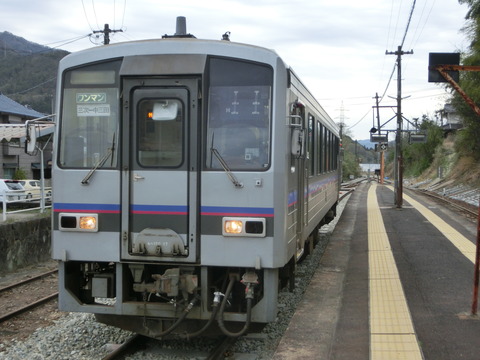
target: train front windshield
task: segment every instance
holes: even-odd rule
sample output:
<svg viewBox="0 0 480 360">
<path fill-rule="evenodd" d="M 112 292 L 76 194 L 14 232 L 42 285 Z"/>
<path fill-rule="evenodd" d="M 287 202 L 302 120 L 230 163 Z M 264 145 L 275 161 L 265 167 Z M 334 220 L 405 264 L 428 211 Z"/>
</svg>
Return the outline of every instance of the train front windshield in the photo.
<svg viewBox="0 0 480 360">
<path fill-rule="evenodd" d="M 263 171 L 269 169 L 270 163 L 273 71 L 270 66 L 231 59 L 211 57 L 206 68 L 208 93 L 206 128 L 204 168 L 208 170 L 223 170 L 222 160 L 230 170 L 242 171 Z M 122 61 L 113 61 L 73 69 L 65 72 L 63 86 L 58 162 L 61 168 L 117 168 L 119 141 L 120 118 L 119 113 L 120 105 L 119 92 L 120 84 L 119 69 Z M 167 124 L 157 128 L 162 134 L 162 142 L 156 145 L 157 152 L 165 153 L 172 150 L 169 144 L 180 136 L 176 129 L 172 136 L 172 129 L 167 133 Z M 170 163 L 155 165 L 172 167 L 180 166 L 183 160 L 179 157 Z M 174 150 L 180 154 L 186 144 L 179 140 Z M 154 135 L 145 133 L 142 141 Z M 148 128 L 149 133 L 155 131 Z M 148 167 L 148 163 L 140 165 Z"/>
<path fill-rule="evenodd" d="M 85 67 L 67 72 L 64 77 L 64 87 L 62 97 L 62 115 L 59 160 L 60 167 L 73 168 L 91 168 L 95 166 L 107 168 L 113 168 L 117 166 L 117 153 L 119 126 L 119 113 L 118 74 L 119 62 L 111 62 L 102 64 Z"/>
<path fill-rule="evenodd" d="M 273 70 L 269 67 L 257 64 L 227 59 L 211 58 L 209 71 L 210 77 L 208 112 L 207 149 L 206 169 L 222 169 L 221 160 L 232 170 L 265 170 L 270 166 L 271 106 Z"/>
</svg>

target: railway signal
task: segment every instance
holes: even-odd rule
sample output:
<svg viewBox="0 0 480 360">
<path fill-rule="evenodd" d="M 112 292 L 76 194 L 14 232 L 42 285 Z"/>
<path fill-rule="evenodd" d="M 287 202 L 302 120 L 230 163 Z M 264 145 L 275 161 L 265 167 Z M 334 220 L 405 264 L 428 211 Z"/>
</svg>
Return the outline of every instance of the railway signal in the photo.
<svg viewBox="0 0 480 360">
<path fill-rule="evenodd" d="M 375 151 L 378 152 L 383 152 L 388 150 L 388 144 L 386 143 L 378 143 L 380 144 L 375 144 Z"/>
</svg>

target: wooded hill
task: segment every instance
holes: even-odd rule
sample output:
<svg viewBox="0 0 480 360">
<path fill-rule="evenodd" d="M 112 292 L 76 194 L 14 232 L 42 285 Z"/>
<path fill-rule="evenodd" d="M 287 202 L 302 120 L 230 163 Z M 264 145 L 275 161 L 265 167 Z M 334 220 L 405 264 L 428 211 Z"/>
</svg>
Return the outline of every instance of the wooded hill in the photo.
<svg viewBox="0 0 480 360">
<path fill-rule="evenodd" d="M 23 105 L 28 105 L 35 110 L 47 114 L 53 113 L 52 106 L 54 98 L 57 72 L 59 60 L 69 53 L 66 51 L 53 49 L 31 42 L 7 32 L 2 32 L 0 36 L 0 92 L 15 101 Z"/>
</svg>

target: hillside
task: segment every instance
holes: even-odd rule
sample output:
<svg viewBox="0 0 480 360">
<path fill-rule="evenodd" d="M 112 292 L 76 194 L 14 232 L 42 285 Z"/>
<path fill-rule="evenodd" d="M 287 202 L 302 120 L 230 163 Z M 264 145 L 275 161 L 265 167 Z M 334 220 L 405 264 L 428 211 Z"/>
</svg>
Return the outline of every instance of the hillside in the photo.
<svg viewBox="0 0 480 360">
<path fill-rule="evenodd" d="M 417 182 L 428 182 L 441 180 L 458 184 L 464 184 L 476 188 L 480 188 L 480 163 L 471 157 L 463 156 L 459 156 L 455 149 L 455 136 L 450 134 L 436 150 L 433 161 L 429 168 L 416 179 Z"/>
<path fill-rule="evenodd" d="M 440 195 L 469 204 L 474 209 L 478 207 L 480 196 L 480 163 L 471 156 L 460 155 L 455 150 L 455 145 L 456 135 L 450 134 L 436 149 L 433 160 L 429 168 L 424 171 L 420 176 L 413 178 L 404 178 L 406 187 L 420 188 L 435 192 Z"/>
<path fill-rule="evenodd" d="M 62 50 L 56 50 L 31 42 L 7 32 L 4 32 L 0 34 L 0 44 L 3 44 L 3 50 L 0 54 L 0 92 L 17 102 L 23 105 L 28 105 L 35 110 L 44 113 L 52 114 L 52 105 L 55 93 L 56 77 L 59 60 L 69 53 Z"/>
</svg>

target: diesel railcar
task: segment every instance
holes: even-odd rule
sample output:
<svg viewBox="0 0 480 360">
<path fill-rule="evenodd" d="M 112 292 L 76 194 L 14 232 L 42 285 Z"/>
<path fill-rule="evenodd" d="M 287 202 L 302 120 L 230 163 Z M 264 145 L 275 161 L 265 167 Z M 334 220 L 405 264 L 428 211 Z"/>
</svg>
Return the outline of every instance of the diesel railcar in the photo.
<svg viewBox="0 0 480 360">
<path fill-rule="evenodd" d="M 53 258 L 59 261 L 59 309 L 66 311 L 94 313 L 98 321 L 157 338 L 169 336 L 194 336 L 205 331 L 221 331 L 230 336 L 238 336 L 246 332 L 251 324 L 263 324 L 276 320 L 277 296 L 281 286 L 294 285 L 295 263 L 314 246 L 319 227 L 334 216 L 339 191 L 339 129 L 295 74 L 273 50 L 222 40 L 200 40 L 188 34 L 181 20 L 175 35 L 154 40 L 119 43 L 73 53 L 61 60 L 58 74 L 56 143 L 53 165 Z"/>
</svg>

